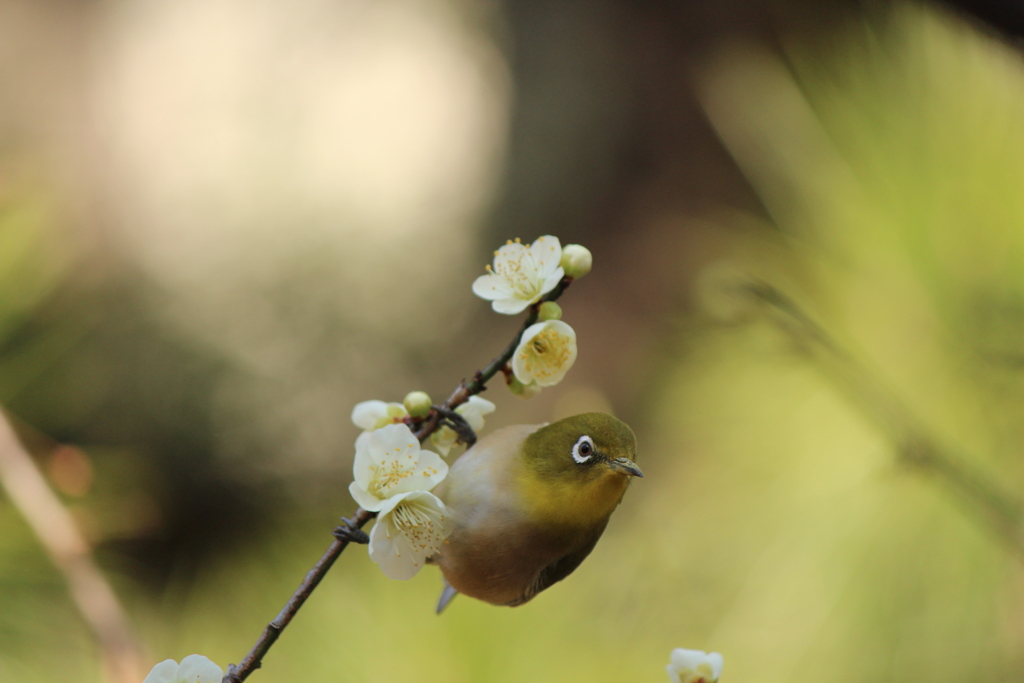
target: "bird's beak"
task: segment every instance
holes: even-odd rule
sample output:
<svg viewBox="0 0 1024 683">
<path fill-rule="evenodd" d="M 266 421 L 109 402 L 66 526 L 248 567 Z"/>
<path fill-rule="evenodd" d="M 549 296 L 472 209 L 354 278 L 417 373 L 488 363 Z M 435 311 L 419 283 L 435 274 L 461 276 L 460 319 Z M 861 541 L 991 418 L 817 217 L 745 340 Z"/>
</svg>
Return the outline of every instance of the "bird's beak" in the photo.
<svg viewBox="0 0 1024 683">
<path fill-rule="evenodd" d="M 609 465 L 614 469 L 628 475 L 643 478 L 643 473 L 635 463 L 629 459 L 624 457 L 613 459 L 608 461 Z"/>
</svg>

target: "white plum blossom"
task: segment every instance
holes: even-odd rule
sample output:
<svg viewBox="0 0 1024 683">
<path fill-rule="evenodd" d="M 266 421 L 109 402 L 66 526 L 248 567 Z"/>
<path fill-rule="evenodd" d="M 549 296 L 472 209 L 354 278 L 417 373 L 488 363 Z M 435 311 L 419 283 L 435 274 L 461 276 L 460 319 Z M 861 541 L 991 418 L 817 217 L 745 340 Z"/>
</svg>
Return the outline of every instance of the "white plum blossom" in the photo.
<svg viewBox="0 0 1024 683">
<path fill-rule="evenodd" d="M 478 433 L 485 427 L 484 416 L 494 412 L 496 408 L 495 404 L 487 400 L 474 395 L 469 398 L 467 402 L 457 407 L 454 411 L 462 416 L 473 430 Z M 431 435 L 431 442 L 441 455 L 447 456 L 458 439 L 457 433 L 445 424 Z"/>
<path fill-rule="evenodd" d="M 175 660 L 168 659 L 155 665 L 142 683 L 220 683 L 223 676 L 222 669 L 206 657 L 198 654 L 193 654 L 184 658 L 179 665 Z"/>
<path fill-rule="evenodd" d="M 577 358 L 576 334 L 568 324 L 559 320 L 549 320 L 532 325 L 524 331 L 520 342 L 513 354 L 511 363 L 514 376 L 524 385 L 528 386 L 533 383 L 541 387 L 554 385 L 560 382 Z"/>
<path fill-rule="evenodd" d="M 451 449 L 458 440 L 458 436 L 456 432 L 446 425 L 442 425 L 430 436 L 431 445 L 436 449 L 438 453 L 444 457 L 448 456 Z"/>
<path fill-rule="evenodd" d="M 369 556 L 389 578 L 400 580 L 410 579 L 423 567 L 426 559 L 439 551 L 445 539 L 452 531 L 453 523 L 443 502 L 431 493 L 424 491 L 416 491 L 397 495 L 387 500 L 382 506 L 370 535 Z"/>
<path fill-rule="evenodd" d="M 365 431 L 373 431 L 386 425 L 402 422 L 409 414 L 402 403 L 388 403 L 378 400 L 370 400 L 357 403 L 353 410 L 351 417 L 354 424 Z"/>
<path fill-rule="evenodd" d="M 492 413 L 497 409 L 493 402 L 475 395 L 470 397 L 467 401 L 456 408 L 456 412 L 460 414 L 474 431 L 481 431 L 485 425 L 484 416 Z"/>
<path fill-rule="evenodd" d="M 495 252 L 494 266 L 487 265 L 488 274 L 478 277 L 471 288 L 477 296 L 491 301 L 494 312 L 513 315 L 521 312 L 556 287 L 565 274 L 560 264 L 562 251 L 558 238 L 549 235 L 538 238 L 533 244 L 522 245 L 518 239 L 514 242 L 510 241 Z"/>
<path fill-rule="evenodd" d="M 723 656 L 715 651 L 709 654 L 703 651 L 678 648 L 673 650 L 670 656 L 670 664 L 665 667 L 671 683 L 716 683 L 721 676 L 723 665 Z"/>
<path fill-rule="evenodd" d="M 364 434 L 356 442 L 356 452 L 353 468 L 354 480 L 350 486 L 350 493 L 358 504 L 367 511 L 380 511 L 391 498 L 403 493 L 429 491 L 447 475 L 448 465 L 434 452 L 421 450 L 419 442 L 408 426 L 404 424 L 392 424 Z"/>
</svg>

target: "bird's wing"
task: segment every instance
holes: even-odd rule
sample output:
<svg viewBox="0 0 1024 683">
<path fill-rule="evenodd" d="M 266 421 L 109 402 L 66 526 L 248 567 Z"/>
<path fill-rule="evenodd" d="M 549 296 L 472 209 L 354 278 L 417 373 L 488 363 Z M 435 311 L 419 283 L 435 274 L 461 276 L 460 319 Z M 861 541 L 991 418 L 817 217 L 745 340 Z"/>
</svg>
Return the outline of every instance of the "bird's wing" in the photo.
<svg viewBox="0 0 1024 683">
<path fill-rule="evenodd" d="M 564 555 L 542 569 L 535 580 L 520 599 L 509 605 L 513 606 L 525 603 L 547 588 L 570 575 L 583 561 L 591 552 L 600 538 L 607 524 L 607 519 L 605 522 L 589 532 L 575 549 Z"/>
<path fill-rule="evenodd" d="M 440 615 L 442 612 L 458 593 L 458 591 L 449 584 L 446 579 L 443 579 L 444 587 L 436 608 L 436 614 Z"/>
</svg>

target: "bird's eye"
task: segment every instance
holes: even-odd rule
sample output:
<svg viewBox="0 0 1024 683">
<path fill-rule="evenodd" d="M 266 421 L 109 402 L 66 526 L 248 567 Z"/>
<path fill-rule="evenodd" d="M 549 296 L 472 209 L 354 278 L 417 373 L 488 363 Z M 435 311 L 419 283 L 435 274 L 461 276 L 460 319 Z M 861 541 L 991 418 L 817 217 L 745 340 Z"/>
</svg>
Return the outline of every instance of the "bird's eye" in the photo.
<svg viewBox="0 0 1024 683">
<path fill-rule="evenodd" d="M 589 461 L 594 451 L 594 445 L 592 439 L 588 436 L 584 435 L 577 441 L 572 450 L 572 456 L 575 462 L 581 464 Z"/>
</svg>

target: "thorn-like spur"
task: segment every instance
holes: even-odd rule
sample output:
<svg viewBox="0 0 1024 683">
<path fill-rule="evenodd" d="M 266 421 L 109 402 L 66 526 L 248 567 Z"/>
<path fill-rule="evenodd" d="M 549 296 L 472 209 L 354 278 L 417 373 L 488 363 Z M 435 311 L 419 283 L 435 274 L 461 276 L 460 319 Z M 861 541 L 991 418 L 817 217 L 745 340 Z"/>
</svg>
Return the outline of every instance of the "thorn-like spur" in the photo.
<svg viewBox="0 0 1024 683">
<path fill-rule="evenodd" d="M 353 521 L 346 518 L 342 518 L 343 524 L 335 528 L 332 533 L 336 539 L 347 542 L 361 544 L 369 544 L 369 537 L 367 533 L 356 527 Z"/>
<path fill-rule="evenodd" d="M 458 440 L 463 443 L 468 447 L 472 447 L 476 443 L 477 439 L 475 432 L 470 426 L 463 416 L 451 409 L 441 406 L 432 406 L 437 413 L 442 416 L 442 422 L 454 430 L 458 435 Z"/>
</svg>

